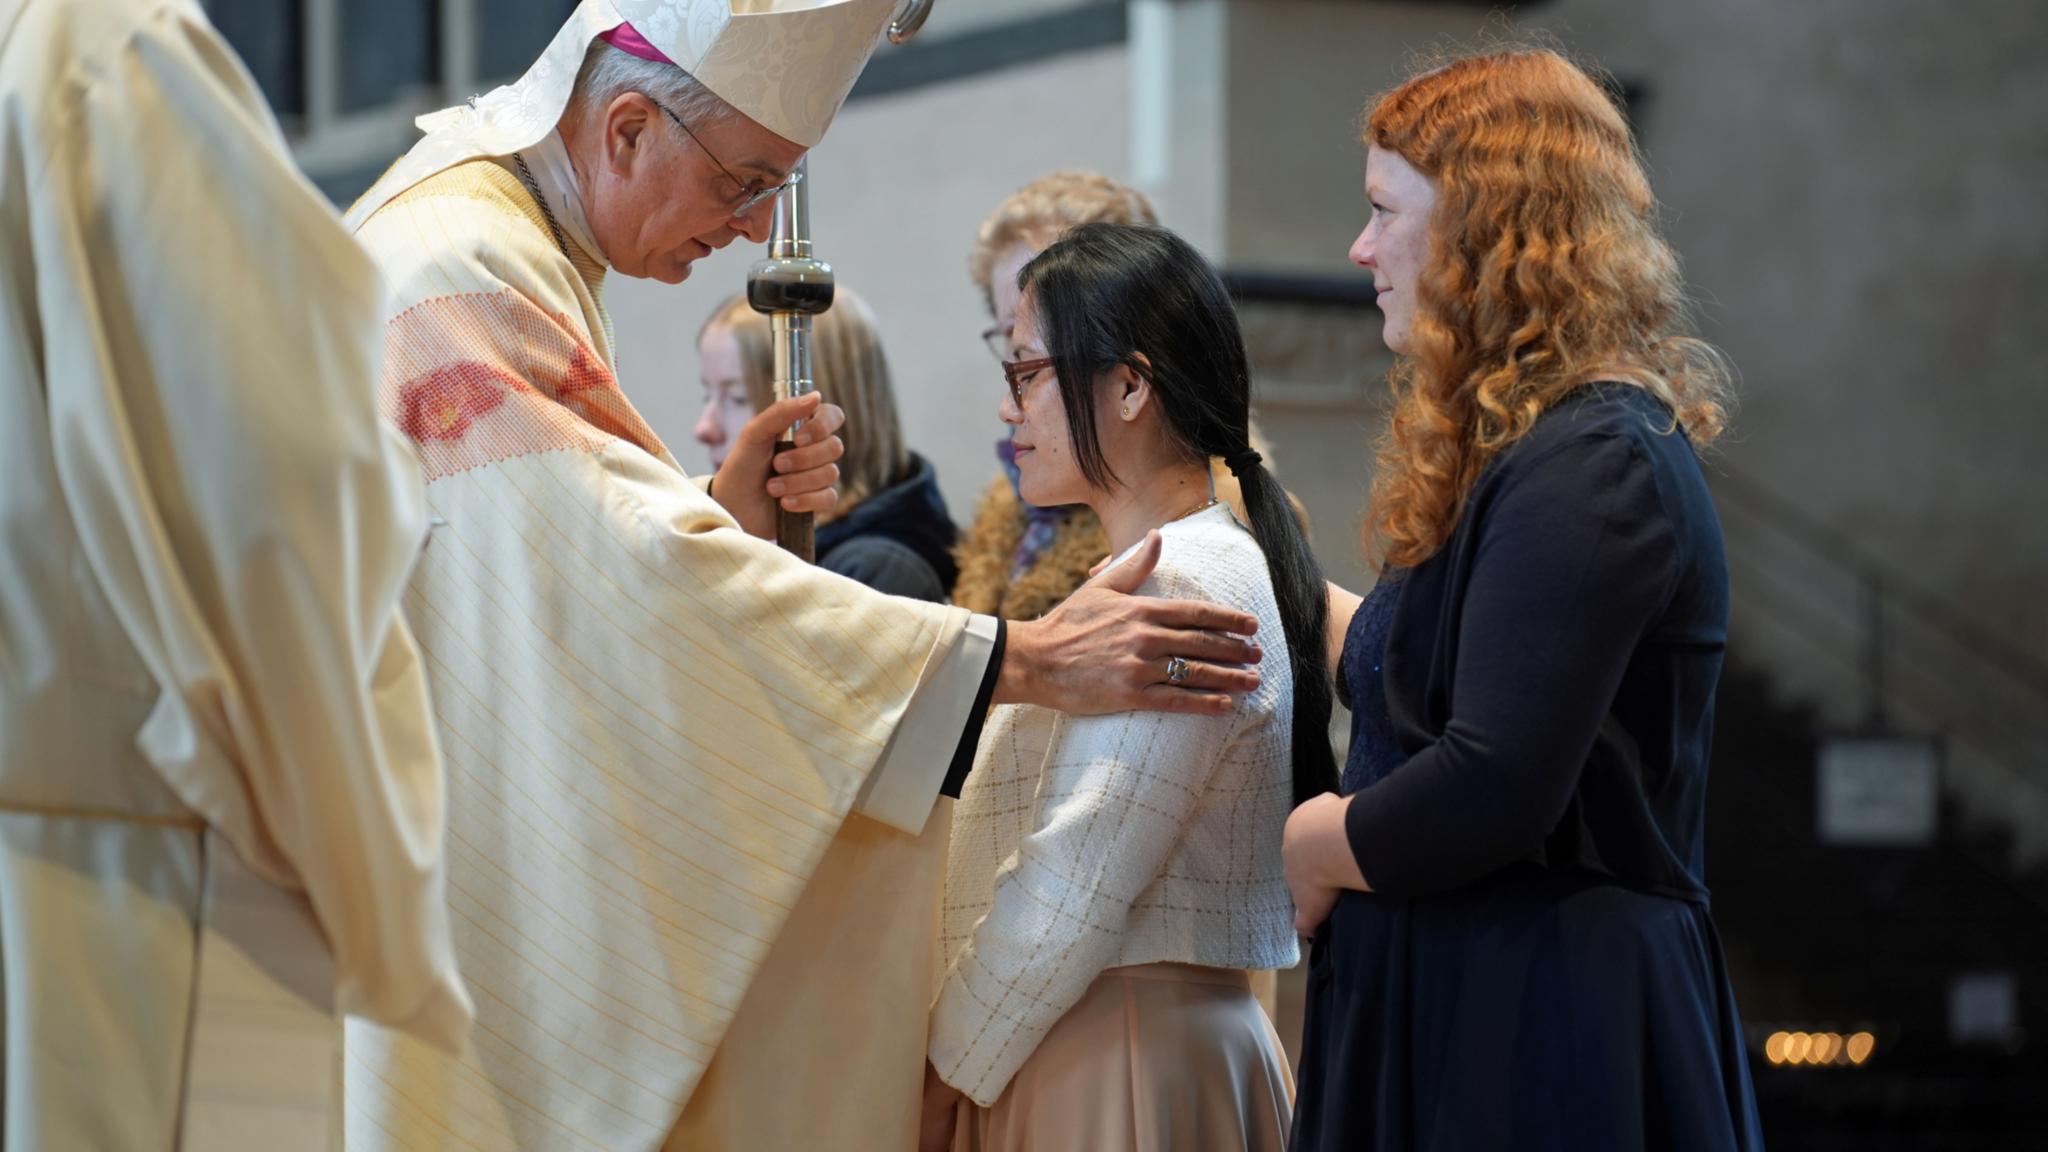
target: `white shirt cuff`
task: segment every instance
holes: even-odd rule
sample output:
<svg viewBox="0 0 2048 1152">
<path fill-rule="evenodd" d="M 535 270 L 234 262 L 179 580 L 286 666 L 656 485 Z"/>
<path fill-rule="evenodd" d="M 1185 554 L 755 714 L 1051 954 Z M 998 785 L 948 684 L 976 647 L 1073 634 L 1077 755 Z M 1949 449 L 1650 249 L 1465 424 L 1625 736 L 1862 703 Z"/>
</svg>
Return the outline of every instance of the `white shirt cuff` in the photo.
<svg viewBox="0 0 2048 1152">
<path fill-rule="evenodd" d="M 972 615 L 949 651 L 928 665 L 887 747 L 854 802 L 854 810 L 913 835 L 921 834 L 965 729 L 994 649 L 998 625 L 994 616 Z"/>
</svg>

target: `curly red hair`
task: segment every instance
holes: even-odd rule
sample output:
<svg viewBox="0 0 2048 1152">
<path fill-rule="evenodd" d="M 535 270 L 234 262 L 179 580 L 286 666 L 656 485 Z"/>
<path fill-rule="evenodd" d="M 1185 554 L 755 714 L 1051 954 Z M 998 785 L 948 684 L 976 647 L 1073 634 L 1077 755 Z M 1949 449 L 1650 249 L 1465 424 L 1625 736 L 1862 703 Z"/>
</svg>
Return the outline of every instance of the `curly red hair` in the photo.
<svg viewBox="0 0 2048 1152">
<path fill-rule="evenodd" d="M 1433 182 L 1437 195 L 1408 354 L 1391 374 L 1396 402 L 1373 481 L 1369 547 L 1384 564 L 1409 568 L 1431 557 L 1446 542 L 1481 471 L 1571 389 L 1600 378 L 1636 383 L 1661 397 L 1696 446 L 1712 441 L 1726 425 L 1732 374 L 1719 352 L 1693 334 L 1678 260 L 1658 229 L 1656 205 L 1625 117 L 1600 85 L 1561 55 L 1540 47 L 1471 55 L 1417 75 L 1378 100 L 1366 116 L 1365 143 L 1398 155 Z"/>
</svg>

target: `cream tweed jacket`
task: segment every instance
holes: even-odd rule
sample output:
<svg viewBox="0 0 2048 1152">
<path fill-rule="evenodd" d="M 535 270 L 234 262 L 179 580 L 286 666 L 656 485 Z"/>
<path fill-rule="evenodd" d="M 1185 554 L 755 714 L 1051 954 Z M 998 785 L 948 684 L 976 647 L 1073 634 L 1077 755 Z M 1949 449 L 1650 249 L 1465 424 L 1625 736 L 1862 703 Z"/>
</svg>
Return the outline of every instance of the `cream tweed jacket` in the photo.
<svg viewBox="0 0 2048 1152">
<path fill-rule="evenodd" d="M 1289 968 L 1299 960 L 1292 906 L 1282 871 L 1281 838 L 1291 799 L 1291 681 L 1287 648 L 1264 556 L 1250 534 L 1220 505 L 1164 526 L 1162 559 L 1141 594 L 1212 601 L 1258 617 L 1262 686 L 1226 715 L 1210 717 L 1143 712 L 1081 718 L 1030 706 L 1004 706 L 992 714 L 955 813 L 944 895 L 942 944 L 948 963 L 934 1007 L 929 1057 L 942 1077 L 979 1104 L 991 1105 L 1046 1033 L 1106 968 L 1163 961 L 1242 969 Z"/>
</svg>

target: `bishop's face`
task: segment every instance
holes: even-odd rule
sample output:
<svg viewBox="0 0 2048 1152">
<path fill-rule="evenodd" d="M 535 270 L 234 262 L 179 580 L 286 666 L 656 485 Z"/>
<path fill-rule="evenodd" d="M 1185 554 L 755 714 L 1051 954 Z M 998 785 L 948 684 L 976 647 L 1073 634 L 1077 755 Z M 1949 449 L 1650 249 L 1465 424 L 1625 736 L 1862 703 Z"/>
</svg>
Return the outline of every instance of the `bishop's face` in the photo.
<svg viewBox="0 0 2048 1152">
<path fill-rule="evenodd" d="M 600 153 L 585 170 L 594 172 L 587 208 L 593 230 L 612 267 L 624 275 L 677 283 L 688 277 L 694 262 L 742 237 L 757 243 L 767 240 L 775 204 L 772 196 L 737 218 L 732 211 L 753 190 L 782 183 L 807 151 L 738 113 L 686 129 L 645 94 L 628 92 L 618 97 L 600 115 L 591 143 Z"/>
</svg>

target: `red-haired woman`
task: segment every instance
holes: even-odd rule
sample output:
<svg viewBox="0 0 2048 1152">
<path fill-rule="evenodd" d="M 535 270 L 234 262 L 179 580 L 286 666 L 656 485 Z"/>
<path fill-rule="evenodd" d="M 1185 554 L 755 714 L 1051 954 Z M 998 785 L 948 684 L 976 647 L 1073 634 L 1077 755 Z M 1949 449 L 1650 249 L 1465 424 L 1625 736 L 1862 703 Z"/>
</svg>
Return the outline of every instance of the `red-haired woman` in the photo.
<svg viewBox="0 0 2048 1152">
<path fill-rule="evenodd" d="M 1762 1146 L 1743 1042 L 1703 879 L 1704 794 L 1715 690 L 1725 646 L 1728 588 L 1719 526 L 1696 453 L 1723 428 L 1730 373 L 1716 352 L 1690 334 L 1681 280 L 1625 120 L 1600 85 L 1553 51 L 1519 50 L 1467 57 L 1415 77 L 1377 102 L 1367 123 L 1369 221 L 1351 256 L 1374 274 L 1387 344 L 1398 356 L 1396 409 L 1375 473 L 1370 531 L 1383 562 L 1381 582 L 1350 617 L 1338 664 L 1355 725 L 1342 791 L 1309 801 L 1290 818 L 1285 852 L 1301 930 L 1314 933 L 1294 1147 L 1298 1149 L 1748 1149 Z"/>
</svg>

